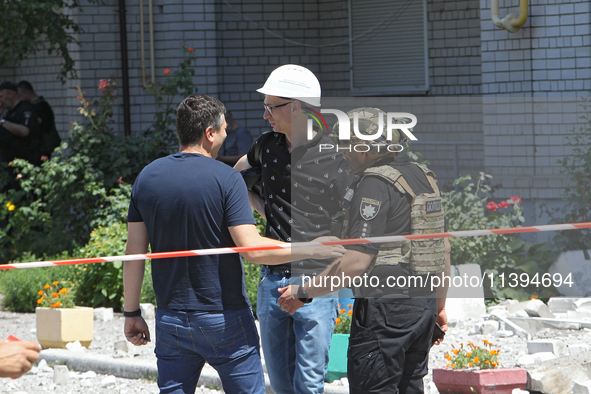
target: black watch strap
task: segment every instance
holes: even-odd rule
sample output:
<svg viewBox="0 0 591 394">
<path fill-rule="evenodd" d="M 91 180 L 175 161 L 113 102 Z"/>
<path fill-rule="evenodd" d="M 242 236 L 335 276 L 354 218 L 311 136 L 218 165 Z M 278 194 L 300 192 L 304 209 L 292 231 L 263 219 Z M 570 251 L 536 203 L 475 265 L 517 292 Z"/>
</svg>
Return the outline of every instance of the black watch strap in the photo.
<svg viewBox="0 0 591 394">
<path fill-rule="evenodd" d="M 141 308 L 134 311 L 128 312 L 127 311 L 123 311 L 124 318 L 125 317 L 132 317 L 141 316 Z"/>
<path fill-rule="evenodd" d="M 298 300 L 306 304 L 309 303 L 311 303 L 313 299 L 308 297 L 307 293 L 306 292 L 303 288 L 303 285 L 298 287 L 297 296 Z"/>
</svg>

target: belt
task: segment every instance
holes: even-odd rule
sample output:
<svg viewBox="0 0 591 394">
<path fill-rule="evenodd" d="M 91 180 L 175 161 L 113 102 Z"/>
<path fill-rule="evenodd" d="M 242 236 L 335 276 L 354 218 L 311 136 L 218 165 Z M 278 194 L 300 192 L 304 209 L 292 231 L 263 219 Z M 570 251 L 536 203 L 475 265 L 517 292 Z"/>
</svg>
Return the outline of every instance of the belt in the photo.
<svg viewBox="0 0 591 394">
<path fill-rule="evenodd" d="M 280 276 L 289 277 L 291 276 L 291 270 L 288 268 L 278 267 L 274 266 L 264 265 L 270 273 L 275 274 Z"/>
</svg>

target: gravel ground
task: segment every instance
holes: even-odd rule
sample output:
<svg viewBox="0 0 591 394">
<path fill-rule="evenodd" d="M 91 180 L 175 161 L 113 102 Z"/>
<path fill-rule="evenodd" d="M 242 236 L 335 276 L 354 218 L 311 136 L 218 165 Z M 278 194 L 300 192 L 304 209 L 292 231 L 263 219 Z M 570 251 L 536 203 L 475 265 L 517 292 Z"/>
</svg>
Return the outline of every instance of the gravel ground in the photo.
<svg viewBox="0 0 591 394">
<path fill-rule="evenodd" d="M 70 371 L 67 385 L 54 385 L 53 380 L 53 369 L 46 366 L 40 365 L 17 380 L 5 379 L 0 379 L 0 394 L 34 394 L 48 392 L 53 392 L 57 394 L 72 394 L 76 393 L 93 394 L 155 394 L 159 392 L 157 385 L 154 381 L 129 379 L 97 374 L 93 372 L 80 372 Z M 106 322 L 94 320 L 94 339 L 86 353 L 109 355 L 116 358 L 121 357 L 115 353 L 114 343 L 125 339 L 123 332 L 124 319 L 121 314 L 116 314 L 114 319 Z M 22 340 L 31 340 L 36 341 L 35 326 L 35 313 L 29 313 L 25 314 L 6 312 L 0 312 L 0 339 L 12 334 Z M 154 349 L 154 341 L 145 346 L 134 348 L 136 354 L 134 359 L 155 360 Z M 196 390 L 196 394 L 205 394 L 222 393 L 222 391 L 201 387 Z M 148 322 L 152 337 L 154 334 L 154 320 Z"/>
<path fill-rule="evenodd" d="M 53 371 L 48 367 L 39 366 L 18 380 L 0 379 L 0 393 L 33 394 L 46 392 L 65 393 L 83 393 L 87 394 L 102 393 L 128 394 L 158 393 L 156 382 L 145 380 L 134 380 L 110 377 L 88 373 L 70 371 L 70 378 L 67 385 L 57 386 L 53 383 Z M 498 338 L 493 335 L 473 334 L 474 326 L 484 321 L 483 319 L 469 319 L 458 322 L 450 328 L 442 344 L 432 348 L 430 355 L 430 373 L 425 378 L 426 393 L 436 393 L 430 384 L 433 368 L 446 366 L 447 362 L 444 358 L 445 353 L 450 350 L 452 345 L 466 344 L 470 341 L 480 345 L 485 339 L 493 343 L 494 347 L 501 350 L 499 361 L 503 367 L 514 367 L 520 357 L 527 354 L 527 339 L 516 336 Z M 94 339 L 87 353 L 107 355 L 117 358 L 122 356 L 116 354 L 113 344 L 124 339 L 123 332 L 123 316 L 116 314 L 112 321 L 94 321 Z M 35 331 L 35 315 L 6 312 L 0 312 L 0 339 L 11 334 L 23 340 L 36 340 Z M 558 339 L 564 341 L 568 346 L 579 345 L 588 345 L 591 335 L 591 329 L 571 330 L 561 330 L 546 328 L 531 339 Z M 551 361 L 556 365 L 566 365 L 573 362 L 583 361 L 591 359 L 591 352 L 585 352 L 560 357 Z M 144 360 L 155 360 L 153 342 L 146 346 L 134 348 L 136 355 L 123 356 Z M 222 393 L 201 386 L 196 393 Z M 152 335 L 154 331 L 154 321 L 148 321 Z M 529 369 L 536 366 L 524 366 Z"/>
</svg>

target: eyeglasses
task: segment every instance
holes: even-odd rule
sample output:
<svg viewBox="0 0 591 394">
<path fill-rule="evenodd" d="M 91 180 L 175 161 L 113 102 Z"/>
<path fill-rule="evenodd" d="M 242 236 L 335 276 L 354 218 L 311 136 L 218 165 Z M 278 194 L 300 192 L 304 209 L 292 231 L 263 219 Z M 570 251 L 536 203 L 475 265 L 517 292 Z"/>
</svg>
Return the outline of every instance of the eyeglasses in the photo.
<svg viewBox="0 0 591 394">
<path fill-rule="evenodd" d="M 272 111 L 277 108 L 285 106 L 291 103 L 293 101 L 290 101 L 288 102 L 274 106 L 269 106 L 265 104 L 263 104 L 265 111 L 268 111 L 271 116 L 273 113 Z"/>
</svg>

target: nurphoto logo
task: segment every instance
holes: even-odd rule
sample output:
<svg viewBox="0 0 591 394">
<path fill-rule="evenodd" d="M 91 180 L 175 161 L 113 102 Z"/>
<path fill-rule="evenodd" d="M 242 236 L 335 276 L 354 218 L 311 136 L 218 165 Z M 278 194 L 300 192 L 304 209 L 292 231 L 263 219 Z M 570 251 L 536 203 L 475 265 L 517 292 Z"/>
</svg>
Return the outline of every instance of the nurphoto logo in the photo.
<svg viewBox="0 0 591 394">
<path fill-rule="evenodd" d="M 398 143 L 392 143 L 392 133 L 395 129 L 400 131 L 406 135 L 408 139 L 416 141 L 417 139 L 410 130 L 417 124 L 417 120 L 416 116 L 410 113 L 398 112 L 387 112 L 385 126 L 383 116 L 379 116 L 377 126 L 373 134 L 364 134 L 359 131 L 359 112 L 353 112 L 353 132 L 356 140 L 367 141 L 367 142 L 345 144 L 352 140 L 351 129 L 351 121 L 348 114 L 343 111 L 335 109 L 321 109 L 319 114 L 317 111 L 308 108 L 310 117 L 307 123 L 307 137 L 310 141 L 313 137 L 313 131 L 314 121 L 321 129 L 324 127 L 328 130 L 327 122 L 321 114 L 332 114 L 337 117 L 338 129 L 338 144 L 319 144 L 319 151 L 326 150 L 367 152 L 373 149 L 379 152 L 385 149 L 390 152 L 403 152 L 404 146 Z M 405 120 L 411 121 L 405 124 Z M 386 133 L 384 137 L 384 126 Z"/>
</svg>

